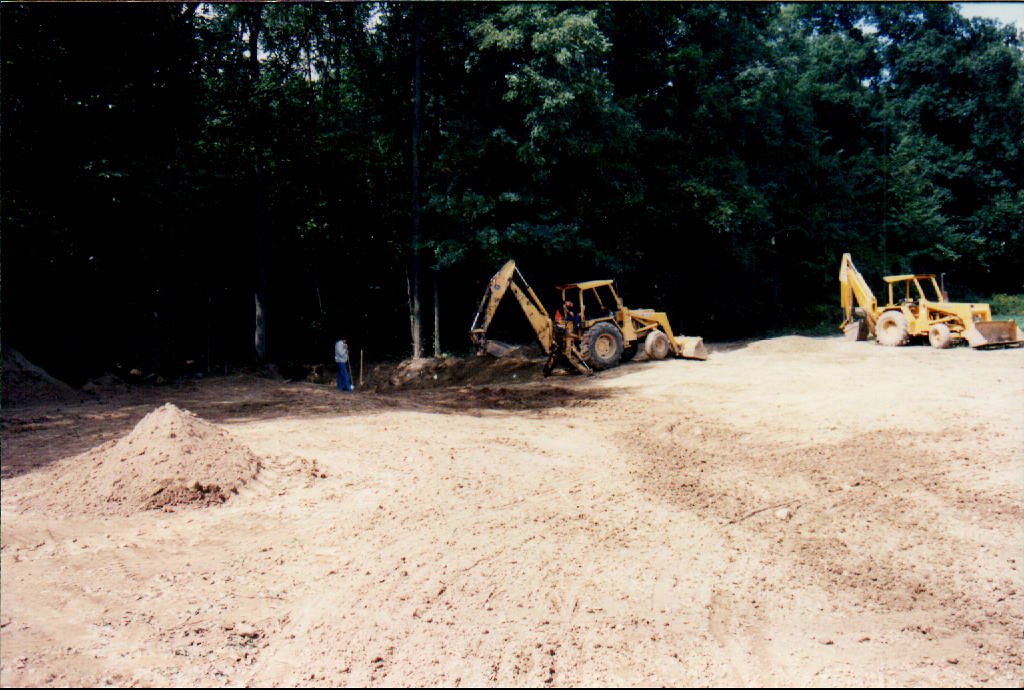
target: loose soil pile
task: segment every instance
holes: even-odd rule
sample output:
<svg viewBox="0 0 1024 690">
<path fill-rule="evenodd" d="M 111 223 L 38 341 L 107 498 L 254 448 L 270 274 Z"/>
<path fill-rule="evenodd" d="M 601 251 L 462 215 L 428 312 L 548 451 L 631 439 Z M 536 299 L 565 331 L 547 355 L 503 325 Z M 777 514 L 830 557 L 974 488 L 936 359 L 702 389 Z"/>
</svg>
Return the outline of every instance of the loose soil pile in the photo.
<svg viewBox="0 0 1024 690">
<path fill-rule="evenodd" d="M 131 386 L 120 378 L 109 372 L 107 372 L 100 376 L 89 381 L 82 387 L 82 391 L 91 394 L 118 393 L 124 393 L 131 390 Z"/>
<path fill-rule="evenodd" d="M 3 405 L 36 402 L 80 401 L 85 397 L 69 385 L 55 378 L 39 367 L 30 362 L 16 350 L 4 347 L 2 351 L 2 401 Z"/>
<path fill-rule="evenodd" d="M 472 384 L 516 383 L 541 380 L 545 357 L 538 347 L 522 347 L 501 358 L 485 355 L 462 357 L 425 358 L 417 360 L 405 360 L 397 364 L 384 363 L 376 365 L 367 372 L 364 387 L 380 392 L 395 390 L 408 390 Z"/>
<path fill-rule="evenodd" d="M 521 370 L 487 357 L 409 362 L 380 369 L 387 378 L 349 394 L 309 381 L 275 379 L 249 373 L 92 394 L 85 402 L 4 406 L 0 509 L 0 687 L 309 687 L 546 687 L 591 686 L 1021 687 L 1024 679 L 1024 408 L 1024 351 L 882 347 L 835 336 L 711 344 L 709 360 L 636 361 L 593 376 L 541 377 L 542 361 L 527 360 Z M 217 509 L 144 510 L 174 493 L 162 479 L 172 478 L 190 501 L 239 494 Z M 240 449 L 230 465 L 226 429 L 261 460 Z M 217 427 L 167 405 L 191 410 Z"/>
<path fill-rule="evenodd" d="M 128 515 L 140 511 L 190 504 L 205 505 L 223 503 L 259 472 L 260 462 L 252 452 L 223 429 L 171 404 L 167 403 L 145 416 L 126 437 L 102 444 L 83 454 L 67 458 L 35 477 L 37 488 L 20 501 L 20 508 L 67 514 L 84 513 L 110 515 Z"/>
<path fill-rule="evenodd" d="M 822 349 L 822 344 L 835 338 L 818 338 L 794 335 L 789 335 L 755 341 L 745 345 L 745 349 L 748 354 L 802 354 L 818 352 Z"/>
</svg>

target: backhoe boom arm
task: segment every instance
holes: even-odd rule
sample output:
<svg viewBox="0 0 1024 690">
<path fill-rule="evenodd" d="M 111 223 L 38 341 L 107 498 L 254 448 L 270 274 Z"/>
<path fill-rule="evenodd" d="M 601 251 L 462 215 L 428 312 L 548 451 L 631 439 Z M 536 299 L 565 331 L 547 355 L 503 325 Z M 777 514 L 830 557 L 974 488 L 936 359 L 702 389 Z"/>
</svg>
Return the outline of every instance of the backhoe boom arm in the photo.
<svg viewBox="0 0 1024 690">
<path fill-rule="evenodd" d="M 511 290 L 534 331 L 545 353 L 551 353 L 554 342 L 554 325 L 539 299 L 518 270 L 514 261 L 508 261 L 490 280 L 481 301 L 470 332 L 471 340 L 478 350 L 484 350 L 487 346 L 486 334 L 497 309 L 506 292 Z M 513 280 L 517 275 L 522 287 Z"/>
<path fill-rule="evenodd" d="M 856 268 L 849 253 L 844 253 L 842 259 L 839 278 L 841 289 L 841 303 L 844 319 L 840 327 L 843 329 L 854 321 L 854 303 L 862 309 L 864 314 L 863 318 L 867 323 L 869 332 L 874 333 L 875 329 L 875 323 L 878 317 L 878 305 L 877 300 L 864 278 Z"/>
</svg>

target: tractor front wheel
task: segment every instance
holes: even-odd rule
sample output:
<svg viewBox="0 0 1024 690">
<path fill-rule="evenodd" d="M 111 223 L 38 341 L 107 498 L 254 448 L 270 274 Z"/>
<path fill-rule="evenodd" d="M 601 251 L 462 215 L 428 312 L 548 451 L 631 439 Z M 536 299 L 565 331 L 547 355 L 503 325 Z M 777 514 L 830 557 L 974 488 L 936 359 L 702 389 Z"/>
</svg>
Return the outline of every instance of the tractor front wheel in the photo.
<svg viewBox="0 0 1024 690">
<path fill-rule="evenodd" d="M 928 335 L 929 341 L 932 347 L 939 349 L 944 349 L 950 347 L 951 343 L 951 332 L 947 324 L 943 323 L 938 323 L 933 325 L 929 328 Z"/>
<path fill-rule="evenodd" d="M 645 351 L 648 357 L 653 360 L 662 360 L 668 355 L 670 347 L 668 337 L 664 332 L 655 330 L 647 335 L 644 345 Z"/>
<path fill-rule="evenodd" d="M 613 324 L 606 322 L 599 322 L 584 333 L 581 340 L 581 354 L 588 365 L 595 369 L 606 369 L 616 366 L 620 360 L 623 348 L 623 340 L 621 332 Z"/>
<path fill-rule="evenodd" d="M 876 324 L 876 337 L 879 344 L 887 346 L 901 346 L 906 344 L 909 340 L 907 321 L 904 315 L 899 311 L 891 310 L 883 313 L 879 318 Z"/>
</svg>

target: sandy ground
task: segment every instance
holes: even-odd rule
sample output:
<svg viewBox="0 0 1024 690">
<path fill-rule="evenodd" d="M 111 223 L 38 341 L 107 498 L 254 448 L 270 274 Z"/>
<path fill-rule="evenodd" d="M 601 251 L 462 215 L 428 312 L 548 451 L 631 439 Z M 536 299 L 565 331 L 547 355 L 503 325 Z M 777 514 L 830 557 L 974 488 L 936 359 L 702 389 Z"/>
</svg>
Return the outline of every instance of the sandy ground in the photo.
<svg viewBox="0 0 1024 690">
<path fill-rule="evenodd" d="M 235 686 L 585 685 L 1024 686 L 1024 350 L 889 348 L 839 339 L 789 337 L 714 348 L 709 361 L 635 362 L 591 378 L 519 375 L 501 382 L 340 394 L 328 386 L 236 376 L 172 386 L 110 390 L 86 398 L 4 406 L 2 447 L 0 685 Z M 168 401 L 216 425 L 260 458 L 260 472 L 223 504 L 136 511 L 129 515 L 91 513 L 38 497 L 62 492 L 76 456 L 126 437 L 145 416 Z"/>
</svg>

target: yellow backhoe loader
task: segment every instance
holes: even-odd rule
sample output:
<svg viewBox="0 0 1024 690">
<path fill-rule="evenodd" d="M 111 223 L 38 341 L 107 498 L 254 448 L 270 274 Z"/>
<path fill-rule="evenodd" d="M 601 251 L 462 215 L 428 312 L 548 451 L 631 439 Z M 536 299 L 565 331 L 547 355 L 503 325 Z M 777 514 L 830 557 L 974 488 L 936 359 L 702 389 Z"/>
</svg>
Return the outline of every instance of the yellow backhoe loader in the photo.
<svg viewBox="0 0 1024 690">
<path fill-rule="evenodd" d="M 487 352 L 499 357 L 507 351 L 509 346 L 487 339 L 487 331 L 502 298 L 509 291 L 513 294 L 532 327 L 547 357 L 543 373 L 548 376 L 560 361 L 565 361 L 582 373 L 590 375 L 596 370 L 608 369 L 632 358 L 641 346 L 651 359 L 663 359 L 669 355 L 706 361 L 707 353 L 701 337 L 674 336 L 665 313 L 647 309 L 628 309 L 616 293 L 613 280 L 600 280 L 556 286 L 562 297 L 562 305 L 574 298 L 580 312 L 577 318 L 564 317 L 559 309 L 552 318 L 516 266 L 515 261 L 509 261 L 490 280 L 471 326 L 470 337 L 478 353 Z"/>
<path fill-rule="evenodd" d="M 888 304 L 881 306 L 853 262 L 850 253 L 845 253 L 842 258 L 840 273 L 841 301 L 844 319 L 840 327 L 849 339 L 864 340 L 873 334 L 879 344 L 890 346 L 904 345 L 913 337 L 927 337 L 933 347 L 946 348 L 964 341 L 974 348 L 1018 347 L 1024 344 L 1024 334 L 1014 321 L 992 321 L 990 305 L 981 303 L 950 303 L 932 274 L 913 274 L 883 277 L 888 286 Z M 931 297 L 924 286 L 930 287 Z"/>
</svg>

